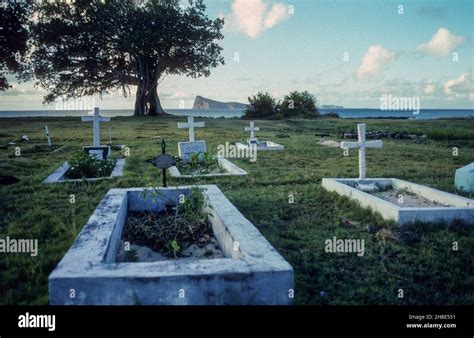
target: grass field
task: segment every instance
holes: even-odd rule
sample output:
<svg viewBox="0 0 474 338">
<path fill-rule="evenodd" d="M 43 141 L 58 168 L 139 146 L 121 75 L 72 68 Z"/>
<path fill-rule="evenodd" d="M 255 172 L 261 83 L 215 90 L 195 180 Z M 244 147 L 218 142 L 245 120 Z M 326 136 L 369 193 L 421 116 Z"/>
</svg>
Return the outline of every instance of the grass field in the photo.
<svg viewBox="0 0 474 338">
<path fill-rule="evenodd" d="M 259 153 L 256 164 L 245 160 L 231 160 L 250 173 L 244 177 L 225 177 L 194 179 L 168 179 L 169 185 L 201 183 L 216 184 L 243 214 L 252 222 L 296 270 L 295 304 L 474 304 L 474 246 L 473 229 L 460 224 L 414 224 L 401 229 L 344 198 L 322 190 L 321 182 L 322 177 L 357 177 L 357 151 L 352 151 L 346 158 L 341 150 L 318 145 L 314 133 L 322 130 L 355 131 L 357 121 L 338 119 L 308 120 L 256 121 L 261 130 L 257 135 L 260 139 L 274 141 L 285 146 L 285 152 Z M 0 119 L 0 146 L 27 134 L 32 144 L 20 144 L 22 156 L 15 156 L 15 148 L 0 149 L 0 175 L 14 175 L 21 180 L 18 184 L 0 187 L 0 237 L 39 239 L 39 254 L 36 258 L 23 254 L 0 254 L 0 304 L 48 304 L 48 276 L 67 250 L 99 202 L 110 188 L 161 185 L 161 171 L 144 161 L 162 152 L 156 136 L 166 138 L 168 153 L 177 155 L 177 141 L 187 140 L 187 130 L 177 129 L 178 117 L 156 118 L 139 118 L 117 117 L 107 124 L 112 126 L 114 142 L 130 147 L 131 155 L 127 160 L 124 177 L 96 182 L 43 185 L 42 180 L 73 154 L 92 142 L 92 127 L 76 118 L 56 118 Z M 407 131 L 428 136 L 426 141 L 384 140 L 384 149 L 367 149 L 367 169 L 369 177 L 396 177 L 454 193 L 454 169 L 474 161 L 474 119 L 422 121 L 396 120 L 366 120 L 368 130 Z M 197 139 L 205 140 L 211 152 L 220 144 L 245 140 L 248 136 L 243 130 L 248 121 L 233 119 L 196 119 L 206 121 L 206 128 L 196 129 Z M 325 253 L 324 240 L 334 238 L 365 239 L 365 256 L 346 253 Z M 44 124 L 48 125 L 54 143 L 67 146 L 53 153 L 34 151 L 33 144 L 46 144 Z M 452 251 L 453 241 L 459 242 L 459 251 Z M 70 204 L 70 194 L 75 194 L 76 204 Z M 453 147 L 459 148 L 459 156 L 453 156 Z M 399 289 L 403 289 L 403 298 L 399 298 Z M 103 142 L 108 137 L 103 129 Z M 289 203 L 291 193 L 295 203 Z"/>
</svg>

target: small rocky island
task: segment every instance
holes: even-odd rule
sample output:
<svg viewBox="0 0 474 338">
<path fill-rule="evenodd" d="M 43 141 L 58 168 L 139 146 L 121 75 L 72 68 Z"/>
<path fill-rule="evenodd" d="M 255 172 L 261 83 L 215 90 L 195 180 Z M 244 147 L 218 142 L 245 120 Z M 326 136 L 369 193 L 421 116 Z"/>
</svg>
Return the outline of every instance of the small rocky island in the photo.
<svg viewBox="0 0 474 338">
<path fill-rule="evenodd" d="M 193 106 L 193 109 L 245 109 L 247 105 L 245 104 L 240 103 L 236 102 L 222 102 L 205 98 L 201 96 L 196 96 Z"/>
</svg>

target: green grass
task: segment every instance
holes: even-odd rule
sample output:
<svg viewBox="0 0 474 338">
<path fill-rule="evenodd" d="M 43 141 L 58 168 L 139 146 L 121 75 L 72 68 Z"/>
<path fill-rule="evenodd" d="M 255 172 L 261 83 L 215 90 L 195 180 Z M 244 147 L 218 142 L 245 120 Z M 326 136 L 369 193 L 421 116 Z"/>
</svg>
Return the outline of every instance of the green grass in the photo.
<svg viewBox="0 0 474 338">
<path fill-rule="evenodd" d="M 242 213 L 251 221 L 294 268 L 296 281 L 296 304 L 474 304 L 473 230 L 458 224 L 417 224 L 401 229 L 347 199 L 321 189 L 322 177 L 357 177 L 357 151 L 351 151 L 350 156 L 344 157 L 341 150 L 318 145 L 314 132 L 329 129 L 335 136 L 338 131 L 355 131 L 357 120 L 323 119 L 306 120 L 256 121 L 261 130 L 257 135 L 260 139 L 275 141 L 285 146 L 285 152 L 259 153 L 256 164 L 245 160 L 232 160 L 250 174 L 246 176 L 182 179 L 168 177 L 168 185 L 204 183 L 217 185 Z M 177 156 L 177 141 L 187 140 L 187 130 L 177 129 L 177 122 L 184 118 L 136 118 L 116 117 L 111 122 L 116 143 L 130 147 L 131 155 L 127 160 L 124 177 L 94 182 L 42 185 L 41 181 L 75 152 L 92 141 L 92 129 L 75 118 L 0 119 L 0 146 L 27 134 L 34 144 L 22 146 L 22 157 L 15 157 L 14 148 L 0 149 L 0 174 L 14 175 L 22 180 L 19 184 L 0 187 L 0 237 L 27 238 L 39 239 L 39 255 L 35 257 L 19 254 L 0 254 L 0 304 L 48 304 L 48 276 L 68 249 L 94 209 L 110 188 L 161 185 L 161 171 L 144 161 L 161 153 L 160 143 L 152 137 L 160 136 L 166 139 L 168 152 Z M 454 169 L 474 161 L 474 119 L 429 121 L 383 120 L 367 120 L 368 130 L 406 131 L 429 136 L 426 141 L 384 141 L 384 149 L 367 149 L 368 177 L 396 177 L 454 193 Z M 245 140 L 248 136 L 243 130 L 248 121 L 233 119 L 205 119 L 207 128 L 197 129 L 197 139 L 206 140 L 209 151 L 216 152 L 218 144 Z M 333 237 L 365 239 L 365 255 L 325 253 L 324 241 Z M 53 153 L 29 150 L 37 145 L 46 143 L 43 128 L 47 123 L 54 143 L 68 146 Z M 452 147 L 459 147 L 459 157 L 452 156 Z M 453 241 L 459 242 L 459 251 L 452 251 Z M 398 289 L 404 289 L 404 299 L 397 298 Z M 75 194 L 76 204 L 70 204 L 70 194 Z M 294 204 L 289 203 L 289 194 L 294 194 Z"/>
</svg>

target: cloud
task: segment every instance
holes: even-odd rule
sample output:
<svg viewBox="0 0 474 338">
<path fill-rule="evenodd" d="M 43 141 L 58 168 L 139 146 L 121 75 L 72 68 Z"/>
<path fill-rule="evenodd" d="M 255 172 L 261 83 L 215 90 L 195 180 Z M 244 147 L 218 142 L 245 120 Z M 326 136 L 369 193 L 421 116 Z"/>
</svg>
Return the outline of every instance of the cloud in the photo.
<svg viewBox="0 0 474 338">
<path fill-rule="evenodd" d="M 431 82 L 432 83 L 427 83 L 424 87 L 423 92 L 427 95 L 431 95 L 435 93 L 436 88 L 435 84 Z"/>
<path fill-rule="evenodd" d="M 264 21 L 264 27 L 267 29 L 273 27 L 279 23 L 280 22 L 288 18 L 289 16 L 287 7 L 281 3 L 276 3 L 278 4 L 273 5 L 265 20 Z"/>
<path fill-rule="evenodd" d="M 384 67 L 388 63 L 394 60 L 394 54 L 385 49 L 380 45 L 374 45 L 369 47 L 369 48 L 362 58 L 361 63 L 356 72 L 357 78 L 362 79 L 370 77 L 378 74 Z"/>
<path fill-rule="evenodd" d="M 443 90 L 444 93 L 449 96 L 460 97 L 467 96 L 471 97 L 473 89 L 471 80 L 471 76 L 466 72 L 455 79 L 451 79 L 444 83 Z"/>
<path fill-rule="evenodd" d="M 455 35 L 451 33 L 445 28 L 439 28 L 437 32 L 434 34 L 429 42 L 419 45 L 417 49 L 427 53 L 432 54 L 438 56 L 445 56 L 449 54 L 464 41 L 464 37 Z"/>
<path fill-rule="evenodd" d="M 187 94 L 181 91 L 176 91 L 178 92 L 175 92 L 169 95 L 168 97 L 172 99 L 177 99 L 190 97 Z"/>
<path fill-rule="evenodd" d="M 275 3 L 269 10 L 266 3 L 262 0 L 234 0 L 231 13 L 227 17 L 228 24 L 231 29 L 242 33 L 251 38 L 255 38 L 268 29 L 274 27 L 281 22 L 286 20 L 289 18 L 289 14 L 287 6 L 281 3 Z"/>
</svg>

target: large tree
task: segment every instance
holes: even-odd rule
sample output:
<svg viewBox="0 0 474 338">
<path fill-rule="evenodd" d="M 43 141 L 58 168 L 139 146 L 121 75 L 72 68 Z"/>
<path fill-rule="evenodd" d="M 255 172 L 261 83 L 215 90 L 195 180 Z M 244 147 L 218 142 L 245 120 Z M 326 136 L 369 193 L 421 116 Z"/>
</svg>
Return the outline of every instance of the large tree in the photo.
<svg viewBox="0 0 474 338">
<path fill-rule="evenodd" d="M 136 86 L 135 115 L 155 115 L 164 113 L 157 91 L 160 81 L 166 74 L 183 75 L 192 77 L 209 76 L 212 68 L 224 63 L 221 53 L 222 49 L 216 41 L 222 39 L 223 18 L 211 19 L 205 13 L 206 7 L 201 0 L 190 0 L 184 7 L 178 0 L 147 0 L 143 1 L 125 0 L 77 0 L 69 4 L 65 2 L 44 2 L 36 8 L 36 17 L 32 24 L 33 44 L 31 59 L 31 67 L 37 80 L 37 85 L 46 89 L 50 93 L 44 98 L 47 104 L 58 98 L 74 98 L 83 96 L 109 93 L 120 88 L 125 96 L 131 95 L 131 86 Z"/>
<path fill-rule="evenodd" d="M 8 90 L 11 86 L 8 81 L 7 74 L 18 74 L 22 70 L 25 77 L 28 73 L 23 68 L 28 48 L 28 41 L 29 33 L 27 24 L 31 8 L 30 3 L 22 2 L 11 1 L 3 3 L 0 7 L 0 91 Z"/>
</svg>

